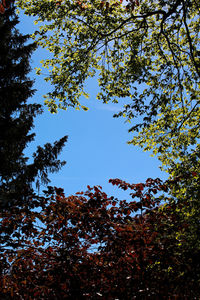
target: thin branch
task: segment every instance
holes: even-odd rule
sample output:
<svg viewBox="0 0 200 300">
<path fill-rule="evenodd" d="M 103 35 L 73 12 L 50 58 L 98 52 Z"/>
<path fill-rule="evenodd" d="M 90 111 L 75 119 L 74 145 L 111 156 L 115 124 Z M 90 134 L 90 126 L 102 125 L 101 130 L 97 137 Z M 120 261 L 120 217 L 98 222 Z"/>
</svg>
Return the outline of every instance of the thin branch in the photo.
<svg viewBox="0 0 200 300">
<path fill-rule="evenodd" d="M 191 38 L 189 30 L 187 23 L 186 16 L 186 9 L 185 5 L 184 0 L 182 1 L 183 7 L 183 18 L 186 31 L 189 44 L 190 52 L 191 59 L 193 63 L 197 73 L 200 78 L 200 71 L 194 57 L 194 47 L 193 47 Z"/>
</svg>

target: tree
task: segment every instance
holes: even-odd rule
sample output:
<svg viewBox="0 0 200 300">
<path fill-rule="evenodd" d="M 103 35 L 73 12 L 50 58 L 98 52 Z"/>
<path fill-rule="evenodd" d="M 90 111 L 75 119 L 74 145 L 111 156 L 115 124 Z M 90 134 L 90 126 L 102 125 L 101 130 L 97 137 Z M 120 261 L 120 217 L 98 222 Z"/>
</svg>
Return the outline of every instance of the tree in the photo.
<svg viewBox="0 0 200 300">
<path fill-rule="evenodd" d="M 1 264 L 2 272 L 0 290 L 1 299 L 41 299 L 129 299 L 138 298 L 142 299 L 172 297 L 179 299 L 196 299 L 200 296 L 199 291 L 199 260 L 200 248 L 192 247 L 187 238 L 184 231 L 192 229 L 191 222 L 180 213 L 183 204 L 159 193 L 169 192 L 175 184 L 181 184 L 182 179 L 178 178 L 164 183 L 158 178 L 154 180 L 149 178 L 145 183 L 130 184 L 118 179 L 109 180 L 113 185 L 117 185 L 121 189 L 130 191 L 130 199 L 120 200 L 114 197 L 108 197 L 98 186 L 88 189 L 85 193 L 81 192 L 73 196 L 66 197 L 62 189 L 49 187 L 42 198 L 31 194 L 23 208 L 13 207 L 17 214 L 13 213 L 3 217 L 1 223 L 1 233 L 5 233 L 4 243 L 1 247 L 2 257 Z M 29 214 L 25 214 L 25 205 L 29 207 Z M 185 205 L 189 205 L 189 199 L 185 201 Z M 10 240 L 5 239 L 10 233 Z M 167 203 L 162 202 L 167 199 Z"/>
<path fill-rule="evenodd" d="M 26 1 L 18 0 L 17 5 L 25 10 L 26 14 L 35 16 L 42 25 L 33 37 L 39 44 L 53 53 L 53 57 L 42 62 L 44 67 L 49 69 L 49 76 L 45 79 L 55 86 L 54 91 L 48 94 L 45 101 L 51 112 L 55 112 L 59 107 L 65 109 L 69 106 L 80 106 L 79 99 L 81 95 L 88 96 L 84 86 L 87 79 L 96 75 L 97 73 L 100 91 L 97 97 L 106 103 L 110 101 L 116 102 L 123 97 L 129 97 L 130 101 L 118 115 L 123 115 L 129 121 L 136 121 L 129 130 L 135 134 L 130 143 L 153 151 L 167 168 L 174 162 L 186 157 L 191 146 L 196 144 L 199 138 L 199 77 L 200 73 L 199 22 L 199 14 L 200 6 L 199 1 L 191 0 L 155 1 L 156 0 L 131 1 L 125 6 L 122 1 L 81 0 L 49 1 Z M 138 122 L 136 116 L 143 116 L 142 122 Z M 43 72 L 39 68 L 38 73 Z"/>
<path fill-rule="evenodd" d="M 0 130 L 1 134 L 0 141 L 0 204 L 2 209 L 13 204 L 13 201 L 18 201 L 18 204 L 26 199 L 26 193 L 30 194 L 34 181 L 38 184 L 41 182 L 46 184 L 49 182 L 48 177 L 48 173 L 58 171 L 65 163 L 57 159 L 67 139 L 66 136 L 52 144 L 48 143 L 42 147 L 39 146 L 33 156 L 32 162 L 28 162 L 28 158 L 24 156 L 24 151 L 27 146 L 34 138 L 35 134 L 31 132 L 33 125 L 34 118 L 43 111 L 40 104 L 27 104 L 27 100 L 34 94 L 33 85 L 33 81 L 29 79 L 27 75 L 30 70 L 30 57 L 32 53 L 36 48 L 36 43 L 27 44 L 29 36 L 20 34 L 15 27 L 19 22 L 17 17 L 14 12 L 14 8 L 6 11 L 4 15 L 0 16 L 0 34 L 1 38 L 0 53 Z"/>
<path fill-rule="evenodd" d="M 43 62 L 43 67 L 49 68 L 50 74 L 47 79 L 56 87 L 45 100 L 51 112 L 55 112 L 59 108 L 80 107 L 79 96 L 86 95 L 85 82 L 89 77 L 98 76 L 100 91 L 97 97 L 106 103 L 110 101 L 116 102 L 120 97 L 129 97 L 130 101 L 118 115 L 124 115 L 129 122 L 139 115 L 141 123 L 132 124 L 132 130 L 136 135 L 131 142 L 157 154 L 170 173 L 171 179 L 164 184 L 158 179 L 154 180 L 148 179 L 146 183 L 130 184 L 117 180 L 110 181 L 125 190 L 131 188 L 130 199 L 124 202 L 108 196 L 97 186 L 93 190 L 89 187 L 87 192 L 66 198 L 61 189 L 49 189 L 44 197 L 40 199 L 33 194 L 24 211 L 30 211 L 26 220 L 24 212 L 18 214 L 21 218 L 5 216 L 2 229 L 6 238 L 1 252 L 8 258 L 2 261 L 2 297 L 26 296 L 60 299 L 112 299 L 153 298 L 176 297 L 182 299 L 194 299 L 199 297 L 199 256 L 200 252 L 199 233 L 199 149 L 199 12 L 200 4 L 195 0 L 179 0 L 165 1 L 145 0 L 140 3 L 130 0 L 126 6 L 120 1 L 78 1 L 18 0 L 16 5 L 25 9 L 26 13 L 37 17 L 39 22 L 44 22 L 40 28 L 33 36 L 37 43 L 52 52 L 53 57 Z M 15 232 L 15 224 L 20 224 L 19 232 Z M 159 194 L 163 191 L 168 193 L 163 196 Z M 40 211 L 35 214 L 35 205 Z"/>
</svg>

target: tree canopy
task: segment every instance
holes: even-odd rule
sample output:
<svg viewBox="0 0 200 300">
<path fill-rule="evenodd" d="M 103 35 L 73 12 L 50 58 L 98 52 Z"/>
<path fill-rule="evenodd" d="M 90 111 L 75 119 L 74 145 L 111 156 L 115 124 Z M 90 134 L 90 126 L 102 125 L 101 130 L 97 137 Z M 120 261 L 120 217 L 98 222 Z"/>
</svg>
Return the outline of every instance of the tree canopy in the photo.
<svg viewBox="0 0 200 300">
<path fill-rule="evenodd" d="M 1 299 L 72 299 L 76 300 L 85 299 L 147 299 L 152 298 L 157 299 L 173 297 L 180 299 L 196 299 L 200 296 L 199 284 L 200 276 L 198 235 L 199 225 L 194 223 L 199 219 L 193 215 L 184 215 L 181 211 L 184 206 L 190 205 L 189 198 L 179 202 L 164 196 L 168 202 L 162 206 L 163 196 L 158 194 L 168 191 L 176 184 L 181 184 L 183 178 L 178 178 L 172 182 L 163 182 L 159 179 L 148 179 L 145 183 L 131 184 L 117 179 L 109 180 L 113 184 L 124 190 L 129 190 L 129 199 L 123 200 L 107 196 L 98 185 L 93 188 L 88 186 L 88 190 L 66 198 L 62 189 L 49 187 L 44 196 L 30 195 L 29 200 L 23 207 L 14 207 L 12 212 L 3 216 L 1 223 L 1 233 L 4 238 L 0 248 L 2 254 L 1 265 L 2 272 L 0 290 Z"/>
<path fill-rule="evenodd" d="M 44 79 L 52 83 L 55 89 L 47 95 L 45 101 L 51 112 L 56 112 L 58 108 L 65 109 L 70 106 L 81 107 L 79 100 L 81 95 L 88 96 L 86 82 L 89 77 L 98 76 L 99 91 L 97 98 L 106 103 L 110 101 L 117 102 L 124 97 L 128 99 L 123 111 L 115 116 L 123 116 L 133 124 L 130 130 L 135 135 L 129 143 L 140 146 L 147 150 L 152 150 L 159 157 L 163 164 L 169 166 L 176 160 L 180 162 L 180 157 L 185 157 L 189 148 L 199 140 L 199 77 L 200 73 L 199 22 L 200 3 L 195 0 L 187 0 L 157 1 L 153 0 L 129 1 L 126 5 L 121 1 L 66 0 L 60 1 L 49 0 L 29 1 L 18 0 L 17 5 L 25 10 L 26 14 L 34 16 L 41 25 L 33 36 L 39 45 L 47 49 L 52 53 L 52 57 L 42 61 L 43 67 L 49 70 L 49 76 Z M 38 67 L 37 74 L 43 73 L 42 69 Z M 138 115 L 143 117 L 140 123 L 137 118 Z"/>
<path fill-rule="evenodd" d="M 199 24 L 200 2 L 195 0 L 144 0 L 140 3 L 136 0 L 130 0 L 126 4 L 122 1 L 82 0 L 16 0 L 17 5 L 28 14 L 36 17 L 41 26 L 32 36 L 37 44 L 49 50 L 53 54 L 43 62 L 43 67 L 49 70 L 49 76 L 45 79 L 50 82 L 54 89 L 46 95 L 45 102 L 51 112 L 72 107 L 88 109 L 80 103 L 81 94 L 87 96 L 87 78 L 98 76 L 99 90 L 97 98 L 105 103 L 120 101 L 120 98 L 126 98 L 128 102 L 116 116 L 123 116 L 132 123 L 130 131 L 135 134 L 130 143 L 153 151 L 167 168 L 171 177 L 165 182 L 159 179 L 148 178 L 145 183 L 132 184 L 118 179 L 111 179 L 110 183 L 130 193 L 126 200 L 106 195 L 98 185 L 71 196 L 65 196 L 63 189 L 50 186 L 40 197 L 29 189 L 25 194 L 22 189 L 22 197 L 26 196 L 26 200 L 0 212 L 1 255 L 0 266 L 0 298 L 5 299 L 137 299 L 198 299 L 200 295 L 200 267 L 199 262 L 200 248 L 199 195 L 200 152 L 199 139 L 199 77 L 200 73 Z M 54 148 L 49 145 L 44 149 L 39 147 L 32 167 L 36 167 L 34 177 L 47 162 L 47 171 L 56 166 L 48 163 Z M 32 123 L 21 117 L 22 127 L 28 131 Z M 21 150 L 19 157 L 19 165 L 24 175 L 24 162 Z M 15 170 L 15 161 L 11 159 L 4 165 L 9 166 L 9 161 L 13 164 L 10 169 Z M 7 85 L 12 77 L 1 76 Z M 12 53 L 6 48 L 5 52 L 11 55 L 5 58 L 9 61 Z M 56 144 L 61 151 L 64 140 Z M 22 101 L 19 111 L 25 106 L 26 99 Z M 42 74 L 43 70 L 38 68 L 37 73 Z M 15 120 L 8 114 L 10 122 Z M 3 38 L 8 38 L 3 30 Z M 29 138 L 25 135 L 25 145 Z M 6 106 L 0 106 L 3 112 Z M 44 177 L 46 180 L 46 172 L 44 167 Z M 25 77 L 28 71 L 26 64 Z M 3 140 L 8 145 L 5 136 Z"/>
</svg>

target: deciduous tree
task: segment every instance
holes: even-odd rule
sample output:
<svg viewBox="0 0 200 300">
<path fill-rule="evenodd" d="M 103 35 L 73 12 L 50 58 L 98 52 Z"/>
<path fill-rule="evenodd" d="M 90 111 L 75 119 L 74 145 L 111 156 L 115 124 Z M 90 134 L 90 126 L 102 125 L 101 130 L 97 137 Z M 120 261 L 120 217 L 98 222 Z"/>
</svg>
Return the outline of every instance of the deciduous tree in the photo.
<svg viewBox="0 0 200 300">
<path fill-rule="evenodd" d="M 49 76 L 45 79 L 55 86 L 54 92 L 48 94 L 45 102 L 53 113 L 59 108 L 65 109 L 69 106 L 80 106 L 79 99 L 81 95 L 87 95 L 86 81 L 90 77 L 97 75 L 100 91 L 96 97 L 106 103 L 110 101 L 115 102 L 124 97 L 128 96 L 129 100 L 123 111 L 118 114 L 126 117 L 128 121 L 133 121 L 131 130 L 135 135 L 130 143 L 141 146 L 146 150 L 152 150 L 167 167 L 182 157 L 186 157 L 191 145 L 196 145 L 199 138 L 199 77 L 200 73 L 199 22 L 200 1 L 189 0 L 155 1 L 156 0 L 130 1 L 126 5 L 121 1 L 114 0 L 110 1 L 90 0 L 86 1 L 64 0 L 59 2 L 46 0 L 36 1 L 26 1 L 18 0 L 17 4 L 24 9 L 26 14 L 35 16 L 42 26 L 33 36 L 41 46 L 53 53 L 53 57 L 42 62 L 44 67 L 49 69 Z M 138 115 L 144 117 L 140 123 L 137 118 Z M 42 72 L 38 68 L 38 73 Z"/>
<path fill-rule="evenodd" d="M 146 183 L 130 184 L 118 179 L 110 180 L 112 184 L 124 190 L 130 190 L 130 199 L 120 200 L 114 197 L 109 197 L 97 186 L 72 196 L 66 197 L 62 189 L 54 188 L 49 188 L 44 197 L 31 196 L 26 204 L 29 208 L 29 214 L 25 213 L 25 208 L 12 208 L 17 212 L 3 217 L 1 223 L 1 233 L 5 233 L 5 239 L 0 251 L 4 254 L 1 263 L 2 272 L 0 290 L 0 294 L 3 299 L 41 299 L 138 299 L 157 299 L 173 297 L 180 299 L 195 299 L 199 297 L 199 247 L 193 245 L 198 241 L 198 236 L 194 234 L 190 237 L 184 233 L 194 228 L 189 219 L 180 212 L 183 206 L 189 205 L 189 199 L 184 203 L 160 194 L 169 190 L 176 184 L 181 184 L 181 179 L 176 177 L 173 181 L 164 183 L 158 179 L 147 179 Z M 6 235 L 10 235 L 10 239 L 6 240 Z M 167 199 L 167 203 L 162 202 Z"/>
</svg>

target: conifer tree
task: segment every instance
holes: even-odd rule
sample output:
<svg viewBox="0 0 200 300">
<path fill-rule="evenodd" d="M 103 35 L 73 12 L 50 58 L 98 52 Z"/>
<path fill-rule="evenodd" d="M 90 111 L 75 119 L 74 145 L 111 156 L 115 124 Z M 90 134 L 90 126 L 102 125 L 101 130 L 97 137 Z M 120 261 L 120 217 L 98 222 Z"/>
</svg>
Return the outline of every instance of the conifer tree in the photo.
<svg viewBox="0 0 200 300">
<path fill-rule="evenodd" d="M 27 104 L 28 99 L 34 94 L 33 84 L 34 82 L 27 76 L 30 71 L 30 58 L 32 53 L 36 48 L 36 43 L 28 43 L 29 35 L 21 35 L 15 27 L 19 22 L 13 8 L 6 11 L 4 15 L 0 15 L 0 109 L 0 207 L 7 207 L 16 201 L 20 202 L 25 200 L 26 194 L 31 192 L 33 183 L 39 184 L 42 183 L 46 184 L 49 182 L 48 173 L 58 171 L 65 163 L 57 159 L 58 155 L 61 151 L 67 139 L 67 135 L 52 145 L 49 142 L 42 147 L 39 146 L 33 156 L 32 162 L 28 163 L 28 158 L 24 156 L 24 151 L 30 142 L 34 140 L 35 134 L 31 132 L 33 125 L 34 119 L 38 114 L 42 113 L 42 108 L 40 104 Z"/>
</svg>

